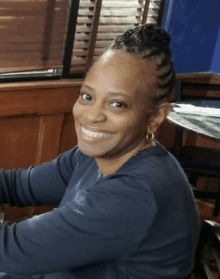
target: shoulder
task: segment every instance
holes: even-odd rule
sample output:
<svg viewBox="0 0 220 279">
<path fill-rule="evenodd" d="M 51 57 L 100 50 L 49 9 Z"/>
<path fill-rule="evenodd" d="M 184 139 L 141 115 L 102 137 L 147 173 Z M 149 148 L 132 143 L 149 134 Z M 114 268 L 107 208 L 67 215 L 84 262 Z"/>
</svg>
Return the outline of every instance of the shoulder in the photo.
<svg viewBox="0 0 220 279">
<path fill-rule="evenodd" d="M 157 146 L 148 151 L 143 149 L 143 151 L 134 163 L 132 167 L 134 172 L 139 175 L 151 182 L 155 182 L 158 184 L 163 181 L 168 183 L 173 180 L 177 179 L 185 183 L 187 182 L 185 173 L 177 159 L 163 146 L 157 142 Z"/>
</svg>

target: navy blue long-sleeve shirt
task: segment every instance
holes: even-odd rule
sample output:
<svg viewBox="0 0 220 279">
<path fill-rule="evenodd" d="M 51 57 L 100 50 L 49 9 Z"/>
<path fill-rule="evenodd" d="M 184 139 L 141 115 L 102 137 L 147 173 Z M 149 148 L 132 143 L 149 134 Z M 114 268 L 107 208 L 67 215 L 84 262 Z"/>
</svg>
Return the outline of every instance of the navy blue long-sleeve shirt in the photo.
<svg viewBox="0 0 220 279">
<path fill-rule="evenodd" d="M 86 156 L 76 147 L 62 154 L 52 161 L 36 167 L 9 171 L 0 170 L 0 202 L 20 206 L 54 204 L 59 204 L 58 208 L 51 211 L 11 225 L 6 224 L 0 225 L 0 272 L 25 275 L 42 274 L 44 279 L 68 279 L 72 278 L 95 279 L 147 279 L 184 278 L 191 272 L 194 261 L 194 254 L 199 234 L 199 217 L 190 184 L 176 159 L 164 148 L 157 142 L 155 147 L 143 150 L 124 164 L 116 173 L 102 177 L 94 158 Z"/>
</svg>

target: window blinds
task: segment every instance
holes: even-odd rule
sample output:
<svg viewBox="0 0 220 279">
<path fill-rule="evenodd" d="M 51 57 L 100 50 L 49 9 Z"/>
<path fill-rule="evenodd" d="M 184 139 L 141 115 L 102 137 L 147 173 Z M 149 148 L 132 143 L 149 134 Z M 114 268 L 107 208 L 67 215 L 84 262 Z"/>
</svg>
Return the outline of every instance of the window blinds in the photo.
<svg viewBox="0 0 220 279">
<path fill-rule="evenodd" d="M 91 65 L 105 50 L 110 44 L 113 39 L 128 29 L 133 28 L 145 23 L 157 23 L 161 0 L 98 0 L 94 1 L 90 0 L 80 0 L 78 14 L 75 38 L 71 63 L 71 73 L 75 73 L 86 72 Z"/>
<path fill-rule="evenodd" d="M 62 67 L 62 54 L 65 31 L 69 4 L 69 0 L 0 0 L 0 27 L 1 31 L 0 52 L 0 73 L 17 72 L 31 70 L 43 70 L 53 68 Z"/>
<path fill-rule="evenodd" d="M 71 64 L 70 74 L 81 73 L 85 73 L 91 65 L 105 50 L 116 36 L 120 35 L 126 30 L 145 23 L 157 23 L 158 15 L 162 0 L 0 0 L 0 27 L 1 31 L 0 52 L 0 74 L 55 69 L 62 69 L 64 51 L 68 22 L 70 17 L 68 8 L 70 7 L 71 1 L 79 1 L 79 6 L 74 44 L 72 57 L 69 57 Z"/>
</svg>

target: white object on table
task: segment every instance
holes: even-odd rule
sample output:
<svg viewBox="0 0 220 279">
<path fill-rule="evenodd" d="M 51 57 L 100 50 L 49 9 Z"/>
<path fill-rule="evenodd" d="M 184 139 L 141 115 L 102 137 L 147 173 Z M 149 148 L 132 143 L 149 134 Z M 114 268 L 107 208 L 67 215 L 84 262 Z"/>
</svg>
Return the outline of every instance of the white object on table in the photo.
<svg viewBox="0 0 220 279">
<path fill-rule="evenodd" d="M 172 103 L 172 110 L 179 113 L 187 114 L 191 114 L 205 116 L 213 116 L 220 117 L 220 109 L 216 108 L 202 107 L 195 106 L 190 104 L 182 104 Z"/>
</svg>

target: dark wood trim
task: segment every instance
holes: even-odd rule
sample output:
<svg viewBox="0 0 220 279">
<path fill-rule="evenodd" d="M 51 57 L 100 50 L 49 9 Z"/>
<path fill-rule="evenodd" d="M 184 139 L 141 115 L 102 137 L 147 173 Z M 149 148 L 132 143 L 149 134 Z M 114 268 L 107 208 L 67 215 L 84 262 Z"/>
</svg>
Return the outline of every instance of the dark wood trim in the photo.
<svg viewBox="0 0 220 279">
<path fill-rule="evenodd" d="M 146 0 L 145 3 L 145 4 L 142 20 L 142 24 L 145 24 L 147 20 L 148 13 L 149 5 L 150 0 Z"/>
<path fill-rule="evenodd" d="M 50 49 L 52 32 L 53 28 L 54 16 L 55 12 L 55 8 L 56 0 L 48 0 L 47 15 L 45 20 L 44 37 L 43 47 L 42 54 L 42 58 L 44 65 L 45 66 L 46 66 L 50 56 Z"/>
<path fill-rule="evenodd" d="M 102 4 L 102 0 L 97 0 L 95 13 L 94 18 L 93 25 L 90 42 L 89 45 L 89 49 L 87 59 L 86 72 L 87 72 L 89 68 L 90 68 L 92 64 L 95 47 L 97 36 L 97 35 L 99 24 L 100 17 Z"/>
<path fill-rule="evenodd" d="M 58 154 L 59 152 L 59 148 L 62 130 L 62 126 L 64 119 L 65 115 L 63 114 L 59 114 L 57 115 L 41 116 L 40 119 L 39 132 L 39 136 L 37 149 L 35 161 L 35 165 L 39 165 L 43 163 L 52 160 L 50 159 L 54 157 L 54 154 Z M 53 142 L 53 144 L 50 143 Z"/>
<path fill-rule="evenodd" d="M 7 91 L 5 92 L 11 91 L 30 90 L 38 89 L 53 88 L 67 88 L 65 87 L 73 88 L 77 88 L 81 87 L 82 83 L 83 83 L 84 79 L 62 79 L 64 80 L 36 81 L 22 82 L 4 83 L 0 83 L 0 92 Z"/>
<path fill-rule="evenodd" d="M 206 72 L 208 73 L 195 73 L 181 74 L 177 74 L 176 77 L 177 80 L 184 80 L 188 82 L 208 83 L 211 84 L 220 84 L 220 74 L 211 72 Z"/>
<path fill-rule="evenodd" d="M 71 62 L 73 50 L 75 39 L 75 37 L 78 13 L 79 5 L 79 0 L 73 0 L 71 1 L 71 5 L 69 8 L 69 13 L 67 30 L 66 35 L 64 51 L 63 60 L 63 70 L 62 77 L 65 78 L 69 78 L 71 73 L 70 72 L 71 66 Z"/>
<path fill-rule="evenodd" d="M 72 107 L 76 101 L 78 97 L 78 89 L 68 88 L 58 88 L 56 89 L 36 89 L 23 91 L 9 92 L 1 92 L 0 113 L 0 118 L 7 118 L 14 117 L 17 115 L 21 117 L 48 115 L 49 114 L 57 114 L 64 113 L 72 111 Z"/>
<path fill-rule="evenodd" d="M 165 5 L 166 0 L 161 0 L 159 12 L 158 17 L 157 23 L 160 27 L 162 24 L 163 19 L 164 15 Z"/>
</svg>

